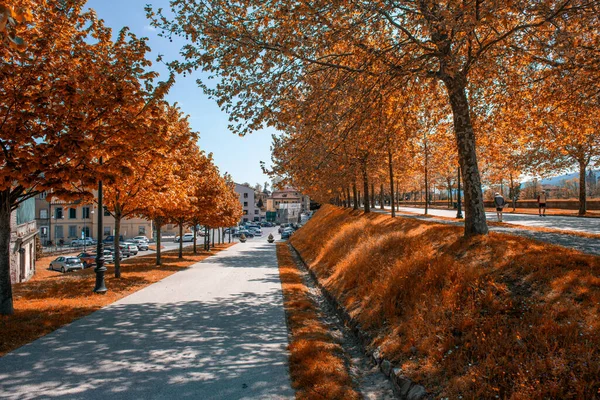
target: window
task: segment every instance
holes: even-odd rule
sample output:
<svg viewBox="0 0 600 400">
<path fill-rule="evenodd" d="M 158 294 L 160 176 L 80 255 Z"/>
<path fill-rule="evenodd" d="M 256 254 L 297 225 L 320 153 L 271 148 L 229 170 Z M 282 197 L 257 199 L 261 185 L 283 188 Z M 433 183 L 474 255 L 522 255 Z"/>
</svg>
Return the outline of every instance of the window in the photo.
<svg viewBox="0 0 600 400">
<path fill-rule="evenodd" d="M 248 193 L 244 193 L 243 197 L 246 198 L 248 198 Z"/>
<path fill-rule="evenodd" d="M 47 219 L 48 217 L 48 210 L 46 209 L 41 209 L 40 212 L 40 219 Z"/>
<path fill-rule="evenodd" d="M 138 229 L 138 235 L 145 235 L 146 232 L 145 227 L 146 226 L 139 226 Z"/>
<path fill-rule="evenodd" d="M 248 222 L 249 221 L 248 218 L 243 218 L 243 219 L 244 222 Z"/>
<path fill-rule="evenodd" d="M 258 215 L 259 214 L 259 210 L 257 209 L 255 209 L 254 212 L 255 215 Z"/>
<path fill-rule="evenodd" d="M 55 226 L 55 238 L 60 239 L 64 237 L 63 228 L 63 226 Z"/>
<path fill-rule="evenodd" d="M 71 238 L 76 238 L 77 236 L 77 226 L 71 225 L 68 228 L 68 237 Z"/>
<path fill-rule="evenodd" d="M 70 208 L 69 211 L 69 219 L 76 219 L 77 217 L 77 213 L 75 208 Z"/>
<path fill-rule="evenodd" d="M 55 210 L 55 219 L 62 219 L 63 217 L 63 211 L 62 207 L 57 207 Z"/>
<path fill-rule="evenodd" d="M 243 215 L 248 215 L 248 210 L 243 210 Z"/>
<path fill-rule="evenodd" d="M 105 226 L 103 227 L 104 231 L 104 233 L 103 231 L 104 236 L 109 236 L 111 232 L 111 230 L 110 226 Z"/>
<path fill-rule="evenodd" d="M 90 207 L 83 207 L 82 210 L 82 218 L 85 219 L 89 219 L 90 217 Z"/>
<path fill-rule="evenodd" d="M 45 199 L 47 196 L 47 192 L 43 191 L 45 192 L 40 193 L 39 198 L 41 199 Z"/>
<path fill-rule="evenodd" d="M 246 200 L 243 204 L 244 207 L 247 207 L 248 206 L 248 202 Z"/>
<path fill-rule="evenodd" d="M 42 226 L 40 229 L 40 233 L 42 237 L 47 237 L 48 233 L 48 227 L 46 226 Z"/>
<path fill-rule="evenodd" d="M 91 237 L 90 234 L 90 228 L 86 226 L 82 230 L 84 239 L 85 238 Z"/>
<path fill-rule="evenodd" d="M 105 205 L 104 208 L 104 216 L 109 216 L 111 215 L 107 208 L 106 207 Z"/>
</svg>

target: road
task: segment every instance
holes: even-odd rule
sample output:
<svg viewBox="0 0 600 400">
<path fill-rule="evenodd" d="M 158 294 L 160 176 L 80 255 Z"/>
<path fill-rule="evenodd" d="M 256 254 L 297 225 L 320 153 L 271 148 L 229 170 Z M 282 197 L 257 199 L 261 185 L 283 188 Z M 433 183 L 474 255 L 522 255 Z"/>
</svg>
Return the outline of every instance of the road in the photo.
<svg viewBox="0 0 600 400">
<path fill-rule="evenodd" d="M 540 217 L 536 215 L 520 214 L 508 214 L 504 213 L 504 221 L 508 224 L 504 226 L 490 226 L 489 231 L 514 234 L 556 245 L 572 248 L 581 252 L 600 256 L 600 240 L 596 238 L 591 238 L 574 235 L 569 233 L 580 232 L 594 234 L 600 233 L 600 218 L 584 218 L 561 216 L 554 216 Z M 424 208 L 400 207 L 399 211 L 401 216 L 439 222 L 444 224 L 463 225 L 463 220 L 456 220 L 456 210 L 429 209 L 429 217 L 424 217 Z M 559 232 L 546 232 L 527 229 L 529 227 L 539 227 L 555 229 Z M 489 221 L 497 220 L 496 213 L 485 213 Z M 452 218 L 453 220 L 442 219 L 435 216 L 440 217 Z M 382 212 L 378 207 L 375 212 Z M 520 226 L 509 227 L 511 224 Z M 389 208 L 383 212 L 389 212 Z"/>
<path fill-rule="evenodd" d="M 178 398 L 203 399 L 294 399 L 294 392 L 291 388 L 287 363 L 287 331 L 274 244 L 268 244 L 265 237 L 238 244 L 183 271 L 176 273 L 121 300 L 0 358 L 0 398 L 25 400 L 39 398 L 78 399 L 165 399 Z"/>
<path fill-rule="evenodd" d="M 503 218 L 503 222 L 510 224 L 534 227 L 539 227 L 556 229 L 560 230 L 582 232 L 594 234 L 600 234 L 600 218 L 585 218 L 549 215 L 545 217 L 540 217 L 537 215 L 504 213 Z M 456 218 L 456 210 L 432 209 L 428 210 L 429 215 L 451 218 Z M 424 208 L 400 207 L 400 212 L 415 214 L 424 214 Z M 487 221 L 497 221 L 497 217 L 495 212 L 486 212 Z"/>
</svg>

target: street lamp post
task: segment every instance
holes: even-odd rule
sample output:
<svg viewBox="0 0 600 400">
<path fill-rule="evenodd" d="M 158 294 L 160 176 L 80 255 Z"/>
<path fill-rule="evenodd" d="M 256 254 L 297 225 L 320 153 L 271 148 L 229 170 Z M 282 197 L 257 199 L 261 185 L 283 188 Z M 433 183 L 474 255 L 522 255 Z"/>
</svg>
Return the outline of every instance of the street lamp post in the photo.
<svg viewBox="0 0 600 400">
<path fill-rule="evenodd" d="M 94 292 L 97 293 L 104 294 L 107 290 L 104 277 L 106 269 L 104 265 L 104 247 L 102 239 L 103 227 L 103 202 L 102 181 L 100 180 L 98 184 L 98 216 L 97 223 L 98 221 L 97 234 L 97 245 L 96 266 L 94 270 L 96 277 L 96 282 Z M 100 164 L 102 164 L 102 158 L 100 158 Z"/>
<path fill-rule="evenodd" d="M 461 170 L 459 165 L 458 169 L 457 184 L 458 182 L 457 199 L 457 213 L 456 218 L 458 219 L 462 219 L 463 215 L 461 205 L 461 186 L 460 182 L 461 176 Z"/>
</svg>

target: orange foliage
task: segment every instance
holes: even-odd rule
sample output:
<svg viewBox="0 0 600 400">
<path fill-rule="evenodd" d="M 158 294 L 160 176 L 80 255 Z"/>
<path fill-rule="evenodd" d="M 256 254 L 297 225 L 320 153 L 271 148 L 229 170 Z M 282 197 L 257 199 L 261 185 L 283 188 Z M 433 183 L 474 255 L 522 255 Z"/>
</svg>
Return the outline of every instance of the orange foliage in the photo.
<svg viewBox="0 0 600 400">
<path fill-rule="evenodd" d="M 460 398 L 593 398 L 600 393 L 600 259 L 561 247 L 544 244 L 516 236 L 497 234 L 469 239 L 461 237 L 461 228 L 422 221 L 346 211 L 325 205 L 291 241 L 326 287 L 375 339 L 371 345 L 381 347 L 386 357 L 395 361 L 408 376 L 441 397 Z"/>
<path fill-rule="evenodd" d="M 284 301 L 289 328 L 291 332 L 290 353 L 290 372 L 292 380 L 292 386 L 297 390 L 296 399 L 358 399 L 359 395 L 353 390 L 351 380 L 340 353 L 342 350 L 329 333 L 327 328 L 320 320 L 317 307 L 307 295 L 307 289 L 303 282 L 302 277 L 286 243 L 277 243 L 277 253 L 280 275 L 284 296 Z"/>
<path fill-rule="evenodd" d="M 76 320 L 164 278 L 212 255 L 230 246 L 226 244 L 218 246 L 213 250 L 193 254 L 187 249 L 183 259 L 178 259 L 176 251 L 163 253 L 163 264 L 159 267 L 155 266 L 153 255 L 141 256 L 122 262 L 122 268 L 127 272 L 126 276 L 118 279 L 114 277 L 114 265 L 107 265 L 106 282 L 109 291 L 104 295 L 96 295 L 92 291 L 96 277 L 92 268 L 71 273 L 64 274 L 46 269 L 55 256 L 45 257 L 36 262 L 37 272 L 30 281 L 13 285 L 15 313 L 9 316 L 0 316 L 0 330 L 2 334 L 0 345 L 0 356 Z"/>
</svg>

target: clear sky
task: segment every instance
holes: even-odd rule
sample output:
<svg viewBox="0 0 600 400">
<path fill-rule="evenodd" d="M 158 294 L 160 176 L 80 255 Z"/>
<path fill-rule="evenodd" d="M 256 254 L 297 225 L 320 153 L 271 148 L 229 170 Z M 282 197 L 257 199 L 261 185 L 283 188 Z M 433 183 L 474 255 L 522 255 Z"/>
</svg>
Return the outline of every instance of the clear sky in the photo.
<svg viewBox="0 0 600 400">
<path fill-rule="evenodd" d="M 270 153 L 271 135 L 276 132 L 272 130 L 260 131 L 244 137 L 239 137 L 228 130 L 228 115 L 220 110 L 215 101 L 209 99 L 196 84 L 195 80 L 201 73 L 189 77 L 178 76 L 177 81 L 167 97 L 171 103 L 177 103 L 185 113 L 189 114 L 192 128 L 200 133 L 199 147 L 207 152 L 212 152 L 216 164 L 222 172 L 229 172 L 237 183 L 248 182 L 252 184 L 264 182 L 270 180 L 261 172 L 260 161 L 265 161 L 270 166 Z M 146 18 L 144 8 L 146 4 L 150 4 L 155 8 L 169 9 L 168 0 L 88 0 L 87 5 L 96 11 L 99 18 L 103 19 L 106 25 L 112 28 L 115 35 L 123 26 L 128 26 L 133 33 L 140 37 L 148 37 L 152 52 L 149 57 L 153 62 L 158 54 L 163 54 L 166 61 L 177 58 L 182 41 L 170 43 L 168 39 L 159 37 Z M 163 74 L 164 80 L 168 76 L 163 65 L 155 64 L 152 69 Z"/>
</svg>

